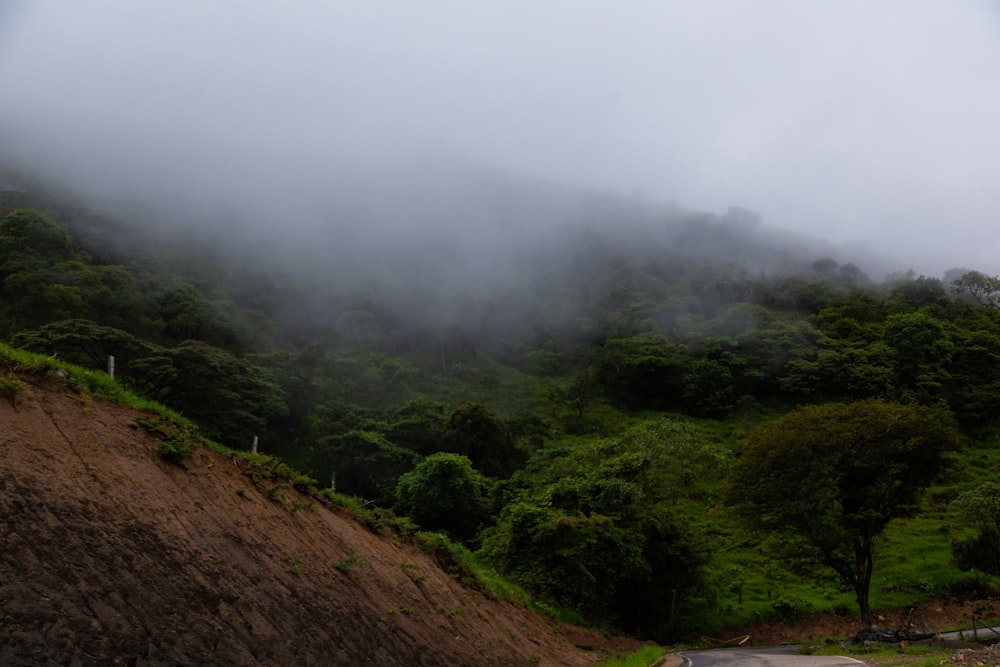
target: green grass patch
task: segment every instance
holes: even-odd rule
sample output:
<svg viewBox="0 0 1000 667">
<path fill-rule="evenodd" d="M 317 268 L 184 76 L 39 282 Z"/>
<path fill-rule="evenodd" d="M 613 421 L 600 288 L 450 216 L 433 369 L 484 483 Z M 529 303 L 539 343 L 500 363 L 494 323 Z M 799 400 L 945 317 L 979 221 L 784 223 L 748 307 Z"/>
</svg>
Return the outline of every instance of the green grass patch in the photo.
<svg viewBox="0 0 1000 667">
<path fill-rule="evenodd" d="M 800 648 L 800 653 L 806 655 L 831 656 L 843 656 L 857 659 L 878 667 L 937 667 L 953 654 L 955 650 L 919 645 L 900 646 L 895 644 L 852 645 L 832 643 L 834 644 L 804 645 Z"/>
<path fill-rule="evenodd" d="M 362 563 L 356 554 L 351 554 L 333 565 L 339 572 L 347 573 L 355 569 L 362 567 Z"/>
<path fill-rule="evenodd" d="M 596 667 L 648 667 L 657 661 L 668 652 L 665 648 L 657 646 L 645 646 L 636 652 L 624 657 L 618 656 L 606 658 L 597 663 Z"/>
</svg>

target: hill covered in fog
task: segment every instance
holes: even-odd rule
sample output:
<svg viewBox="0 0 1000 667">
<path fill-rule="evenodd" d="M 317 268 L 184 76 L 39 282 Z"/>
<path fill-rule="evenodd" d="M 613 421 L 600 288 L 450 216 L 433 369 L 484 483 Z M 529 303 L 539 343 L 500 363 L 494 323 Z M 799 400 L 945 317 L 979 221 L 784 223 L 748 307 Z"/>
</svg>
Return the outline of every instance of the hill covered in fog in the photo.
<svg viewBox="0 0 1000 667">
<path fill-rule="evenodd" d="M 775 554 L 751 551 L 713 509 L 718 487 L 749 429 L 799 405 L 870 399 L 939 406 L 970 436 L 986 442 L 998 423 L 992 400 L 1000 381 L 1000 341 L 995 332 L 997 278 L 959 268 L 940 278 L 882 269 L 869 258 L 772 227 L 751 211 L 735 206 L 720 214 L 698 213 L 673 205 L 525 179 L 488 169 L 427 169 L 386 173 L 378 184 L 365 172 L 328 181 L 306 193 L 224 202 L 186 196 L 101 200 L 15 172 L 6 173 L 0 204 L 0 332 L 13 345 L 100 370 L 114 354 L 118 382 L 185 415 L 213 440 L 245 450 L 256 436 L 265 452 L 279 455 L 313 480 L 451 535 L 542 601 L 595 623 L 661 642 L 781 612 L 766 581 L 777 570 L 788 596 L 808 596 L 831 581 L 784 568 Z M 927 529 L 944 588 L 959 580 L 947 530 Z M 972 478 L 936 492 L 953 498 Z"/>
</svg>

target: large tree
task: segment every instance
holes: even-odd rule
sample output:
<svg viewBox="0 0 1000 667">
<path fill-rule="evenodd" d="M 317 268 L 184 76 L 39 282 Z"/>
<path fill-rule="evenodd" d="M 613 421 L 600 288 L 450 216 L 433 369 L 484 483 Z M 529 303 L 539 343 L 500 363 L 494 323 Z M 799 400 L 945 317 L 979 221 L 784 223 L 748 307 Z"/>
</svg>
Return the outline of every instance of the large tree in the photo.
<svg viewBox="0 0 1000 667">
<path fill-rule="evenodd" d="M 752 433 L 725 481 L 723 501 L 752 528 L 786 535 L 796 555 L 811 554 L 853 588 L 864 627 L 872 626 L 869 592 L 873 568 L 873 546 L 891 520 L 915 513 L 923 492 L 946 467 L 949 452 L 958 448 L 961 441 L 949 414 L 938 409 L 870 400 L 803 407 L 771 422 Z"/>
</svg>

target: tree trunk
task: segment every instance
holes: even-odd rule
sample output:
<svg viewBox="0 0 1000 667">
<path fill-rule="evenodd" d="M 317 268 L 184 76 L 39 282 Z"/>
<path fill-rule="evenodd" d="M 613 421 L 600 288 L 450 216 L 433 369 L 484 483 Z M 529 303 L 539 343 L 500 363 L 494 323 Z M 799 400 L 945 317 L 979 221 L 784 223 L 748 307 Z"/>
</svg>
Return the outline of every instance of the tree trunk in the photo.
<svg viewBox="0 0 1000 667">
<path fill-rule="evenodd" d="M 870 608 L 870 601 L 869 597 L 873 563 L 872 548 L 872 539 L 865 537 L 855 542 L 855 569 L 854 586 L 856 599 L 859 609 L 863 628 L 870 629 L 873 625 L 873 620 Z"/>
</svg>

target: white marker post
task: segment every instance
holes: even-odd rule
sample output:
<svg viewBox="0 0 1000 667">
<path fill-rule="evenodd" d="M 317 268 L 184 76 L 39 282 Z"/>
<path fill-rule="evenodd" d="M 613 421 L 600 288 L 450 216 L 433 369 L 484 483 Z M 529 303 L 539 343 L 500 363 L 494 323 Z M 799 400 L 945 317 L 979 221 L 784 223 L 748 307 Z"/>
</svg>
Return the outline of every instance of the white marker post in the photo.
<svg viewBox="0 0 1000 667">
<path fill-rule="evenodd" d="M 113 355 L 109 355 L 108 360 L 108 373 L 111 378 L 114 378 L 115 372 L 115 359 Z"/>
<path fill-rule="evenodd" d="M 258 436 L 254 434 L 252 445 L 252 454 L 256 454 L 258 450 Z"/>
</svg>

